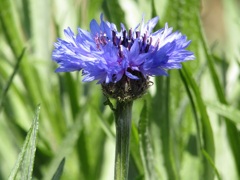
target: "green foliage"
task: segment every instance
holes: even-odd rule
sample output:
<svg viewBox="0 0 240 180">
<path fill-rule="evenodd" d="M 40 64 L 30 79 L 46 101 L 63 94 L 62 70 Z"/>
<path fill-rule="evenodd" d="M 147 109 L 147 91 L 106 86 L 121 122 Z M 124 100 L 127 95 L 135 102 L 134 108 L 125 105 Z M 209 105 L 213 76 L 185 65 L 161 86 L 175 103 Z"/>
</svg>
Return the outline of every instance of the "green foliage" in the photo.
<svg viewBox="0 0 240 180">
<path fill-rule="evenodd" d="M 2 88 L 2 93 L 0 97 L 0 113 L 3 105 L 4 98 L 6 97 L 6 96 L 10 86 L 12 83 L 14 77 L 18 70 L 19 66 L 24 54 L 25 50 L 24 48 L 20 56 L 17 60 L 17 62 L 14 68 L 13 72 L 10 77 L 7 83 L 3 89 Z"/>
<path fill-rule="evenodd" d="M 152 179 L 156 179 L 153 169 L 154 169 L 154 163 L 153 159 L 152 146 L 150 141 L 149 128 L 149 123 L 147 115 L 148 112 L 147 107 L 146 101 L 145 100 L 141 113 L 140 117 L 138 131 L 139 129 L 139 139 L 141 158 L 144 165 L 144 173 L 145 177 L 143 177 L 147 180 Z"/>
<path fill-rule="evenodd" d="M 27 180 L 32 179 L 32 175 L 34 162 L 36 149 L 38 128 L 39 115 L 40 111 L 40 106 L 38 106 L 36 110 L 35 116 L 31 127 L 24 142 L 21 152 L 18 156 L 17 162 L 16 163 L 11 173 L 9 178 L 10 180 L 15 179 L 18 177 L 22 177 L 19 179 L 25 179 Z"/>
<path fill-rule="evenodd" d="M 59 180 L 60 179 L 63 172 L 65 162 L 65 158 L 63 158 L 58 167 L 57 170 L 54 175 L 52 179 L 53 180 Z"/>
<path fill-rule="evenodd" d="M 209 102 L 211 103 L 207 103 L 207 108 L 208 106 L 210 110 L 216 113 L 221 116 L 222 116 L 232 121 L 236 124 L 239 124 L 240 122 L 240 111 L 233 107 L 232 106 L 226 105 L 219 103 L 213 102 Z"/>
<path fill-rule="evenodd" d="M 51 59 L 51 52 L 57 37 L 63 37 L 63 29 L 69 26 L 75 30 L 77 26 L 87 29 L 92 17 L 99 21 L 100 12 L 104 13 L 104 17 L 120 26 L 120 22 L 128 23 L 134 20 L 135 24 L 127 24 L 129 28 L 136 25 L 145 13 L 146 21 L 150 16 L 161 15 L 159 24 L 157 28 L 161 28 L 166 21 L 175 30 L 179 30 L 193 41 L 188 48 L 196 54 L 196 60 L 185 63 L 182 70 L 171 70 L 168 77 L 151 78 L 154 84 L 143 98 L 135 101 L 133 105 L 133 117 L 130 150 L 130 156 L 129 179 L 240 179 L 240 138 L 239 133 L 240 106 L 239 65 L 240 53 L 237 39 L 240 29 L 236 20 L 239 16 L 238 5 L 234 0 L 222 0 L 222 9 L 224 17 L 228 20 L 225 30 L 227 34 L 227 42 L 224 46 L 225 51 L 208 43 L 201 18 L 201 0 L 180 0 L 146 1 L 141 0 L 111 1 L 105 0 L 73 1 L 58 1 L 0 0 L 0 136 L 3 143 L 0 144 L 0 179 L 76 179 L 113 179 L 115 147 L 115 126 L 113 113 L 110 107 L 104 105 L 105 99 L 101 92 L 101 87 L 94 83 L 81 83 L 81 73 L 66 73 L 58 74 L 54 73 L 56 65 Z M 31 113 L 37 104 L 41 104 L 41 113 L 38 105 L 33 122 Z"/>
</svg>

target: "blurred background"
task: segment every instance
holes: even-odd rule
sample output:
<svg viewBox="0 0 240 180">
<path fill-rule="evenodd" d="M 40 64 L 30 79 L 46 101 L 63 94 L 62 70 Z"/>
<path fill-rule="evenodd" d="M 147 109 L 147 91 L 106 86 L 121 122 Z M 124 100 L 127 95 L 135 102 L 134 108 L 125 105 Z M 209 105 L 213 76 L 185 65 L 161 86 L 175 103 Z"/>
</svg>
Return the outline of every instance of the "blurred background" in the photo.
<svg viewBox="0 0 240 180">
<path fill-rule="evenodd" d="M 134 102 L 129 179 L 204 179 L 227 179 L 236 180 L 240 178 L 240 77 L 240 0 L 124 0 L 126 1 L 94 0 L 0 0 L 0 160 L 0 179 L 7 179 L 16 161 L 33 120 L 35 108 L 40 104 L 39 128 L 36 153 L 33 174 L 34 179 L 51 179 L 61 160 L 65 157 L 66 161 L 61 179 L 86 179 L 92 180 L 99 179 L 104 180 L 113 179 L 115 148 L 115 134 L 114 117 L 109 107 L 102 105 L 106 99 L 101 92 L 101 87 L 95 83 L 81 83 L 81 72 L 65 73 L 58 74 L 54 72 L 57 67 L 56 63 L 51 60 L 51 53 L 58 36 L 64 39 L 63 30 L 69 26 L 76 34 L 78 27 L 89 31 L 89 23 L 93 18 L 100 22 L 100 14 L 104 12 L 104 19 L 114 23 L 119 27 L 122 21 L 128 28 L 134 27 L 141 22 L 143 13 L 146 21 L 155 16 L 160 16 L 160 21 L 155 30 L 163 27 L 166 21 L 175 30 L 180 31 L 193 41 L 188 49 L 195 53 L 196 60 L 185 63 L 182 70 L 171 70 L 168 77 L 151 78 L 154 84 L 144 97 Z M 146 136 L 142 137 L 139 127 L 140 116 L 145 100 L 147 105 L 147 118 Z M 25 47 L 26 48 L 22 58 L 20 57 Z"/>
</svg>

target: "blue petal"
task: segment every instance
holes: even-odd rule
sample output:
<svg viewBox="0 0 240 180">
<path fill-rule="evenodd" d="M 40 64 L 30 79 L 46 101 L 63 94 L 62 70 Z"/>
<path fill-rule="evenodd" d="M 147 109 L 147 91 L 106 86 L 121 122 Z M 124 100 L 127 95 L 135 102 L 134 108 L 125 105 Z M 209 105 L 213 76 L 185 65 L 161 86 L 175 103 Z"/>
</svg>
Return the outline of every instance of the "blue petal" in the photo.
<svg viewBox="0 0 240 180">
<path fill-rule="evenodd" d="M 138 39 L 136 39 L 133 44 L 130 50 L 130 53 L 131 57 L 135 57 L 140 53 L 140 49 Z"/>
<path fill-rule="evenodd" d="M 100 27 L 94 18 L 90 23 L 90 29 L 93 36 L 97 36 L 95 35 L 100 33 Z"/>
<path fill-rule="evenodd" d="M 54 45 L 55 47 L 52 54 L 52 59 L 58 63 L 60 67 L 55 72 L 83 71 L 83 81 L 90 81 L 97 80 L 98 83 L 102 83 L 117 82 L 125 75 L 131 79 L 139 79 L 128 70 L 141 72 L 145 77 L 150 76 L 167 75 L 166 69 L 177 69 L 181 68 L 181 63 L 185 61 L 195 59 L 194 54 L 186 49 L 192 41 L 187 41 L 187 37 L 179 32 L 172 32 L 172 28 L 168 28 L 168 24 L 166 22 L 165 27 L 153 33 L 151 33 L 160 18 L 156 17 L 144 24 L 144 17 L 142 17 L 141 29 L 139 38 L 137 38 L 136 32 L 139 25 L 133 30 L 131 39 L 125 39 L 129 41 L 121 44 L 123 37 L 122 32 L 126 30 L 124 24 L 121 24 L 121 31 L 118 32 L 115 24 L 103 20 L 103 14 L 100 15 L 100 26 L 95 19 L 90 22 L 90 32 L 78 28 L 78 34 L 74 35 L 73 31 L 69 28 L 65 29 L 64 32 L 67 40 L 58 39 Z M 116 42 L 112 42 L 112 31 L 116 32 Z M 118 55 L 120 50 L 122 52 L 122 56 Z M 144 51 L 148 45 L 147 53 Z M 95 39 L 98 35 L 97 43 Z M 105 38 L 105 33 L 108 38 Z M 145 36 L 143 40 L 142 36 Z"/>
<path fill-rule="evenodd" d="M 156 25 L 159 19 L 159 17 L 157 16 L 152 19 L 148 21 L 146 25 L 144 25 L 144 15 L 142 18 L 141 32 L 141 36 L 142 36 L 146 33 L 147 36 L 149 36 L 153 29 Z"/>
<path fill-rule="evenodd" d="M 138 77 L 134 75 L 127 71 L 125 71 L 126 76 L 127 76 L 131 79 L 136 79 L 134 80 L 140 79 Z"/>
<path fill-rule="evenodd" d="M 74 34 L 70 28 L 68 26 L 68 28 L 64 30 L 64 34 L 67 39 L 71 42 L 74 43 L 75 37 L 74 39 Z"/>
<path fill-rule="evenodd" d="M 103 19 L 103 15 L 102 13 L 100 17 L 101 21 L 100 26 L 102 31 L 106 33 L 107 37 L 110 39 L 112 39 L 112 32 L 110 28 L 110 24 L 109 26 Z"/>
<path fill-rule="evenodd" d="M 153 29 L 156 25 L 159 19 L 159 17 L 157 16 L 153 18 L 154 19 L 149 20 L 145 26 L 145 29 L 150 33 L 151 33 Z"/>
<path fill-rule="evenodd" d="M 123 23 L 119 24 L 121 25 L 121 30 L 123 31 L 127 30 L 126 29 Z"/>
<path fill-rule="evenodd" d="M 182 65 L 179 63 L 168 63 L 163 65 L 160 67 L 167 69 L 178 69 L 182 68 Z"/>
<path fill-rule="evenodd" d="M 78 28 L 78 33 L 77 38 L 80 37 L 83 39 L 87 41 L 93 41 L 91 34 L 87 31 L 80 28 Z"/>
</svg>

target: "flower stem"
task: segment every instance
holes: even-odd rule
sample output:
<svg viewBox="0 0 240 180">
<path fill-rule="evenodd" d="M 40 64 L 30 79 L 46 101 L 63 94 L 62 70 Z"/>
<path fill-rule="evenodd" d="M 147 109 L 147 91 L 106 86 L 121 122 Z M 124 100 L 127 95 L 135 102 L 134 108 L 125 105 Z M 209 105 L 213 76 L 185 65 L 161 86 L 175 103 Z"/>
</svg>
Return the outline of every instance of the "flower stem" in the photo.
<svg viewBox="0 0 240 180">
<path fill-rule="evenodd" d="M 115 161 L 115 170 L 114 179 L 117 180 L 127 180 L 128 176 L 129 158 L 129 151 L 131 127 L 132 106 L 133 102 L 132 101 L 128 102 L 123 102 L 117 101 L 116 111 L 115 111 L 116 131 L 116 140 Z"/>
</svg>

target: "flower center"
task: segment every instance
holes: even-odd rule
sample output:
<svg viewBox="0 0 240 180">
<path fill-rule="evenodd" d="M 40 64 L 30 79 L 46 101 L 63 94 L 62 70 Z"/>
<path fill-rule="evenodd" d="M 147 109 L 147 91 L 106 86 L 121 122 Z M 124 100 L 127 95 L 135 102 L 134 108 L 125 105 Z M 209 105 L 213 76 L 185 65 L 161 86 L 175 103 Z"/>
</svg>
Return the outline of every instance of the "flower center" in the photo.
<svg viewBox="0 0 240 180">
<path fill-rule="evenodd" d="M 106 33 L 102 33 L 102 31 L 100 34 L 96 34 L 95 38 L 94 39 L 98 50 L 99 49 L 100 51 L 101 48 L 99 47 L 106 45 L 108 42 L 108 36 L 107 38 Z"/>
<path fill-rule="evenodd" d="M 135 37 L 133 37 L 133 33 L 131 28 L 130 30 L 129 28 L 128 35 L 126 30 L 123 30 L 121 35 L 117 35 L 115 31 L 112 30 L 112 41 L 114 46 L 118 47 L 119 51 L 119 57 L 123 58 L 123 54 L 121 46 L 123 46 L 127 48 L 130 52 L 130 50 L 135 40 L 139 40 L 138 41 L 140 47 L 139 50 L 139 54 L 143 53 L 147 53 L 152 43 L 152 37 L 147 37 L 146 33 L 144 33 L 144 35 L 140 37 L 140 31 L 136 31 L 135 33 Z M 110 41 L 106 34 L 102 32 L 98 34 L 97 33 L 94 39 L 97 47 L 97 49 L 101 50 L 101 46 L 104 46 Z"/>
<path fill-rule="evenodd" d="M 138 41 L 140 48 L 139 47 L 140 51 L 139 54 L 143 53 L 147 53 L 152 42 L 152 37 L 147 37 L 146 32 L 141 38 L 140 36 L 140 32 L 138 31 L 135 32 L 135 37 L 134 39 L 132 29 L 129 29 L 128 36 L 127 35 L 126 30 L 122 31 L 122 34 L 119 38 L 114 30 L 113 32 L 112 30 L 112 41 L 114 45 L 118 47 L 119 51 L 119 56 L 122 57 L 122 54 L 121 45 L 125 47 L 130 51 L 131 48 L 135 40 L 139 40 Z"/>
</svg>

